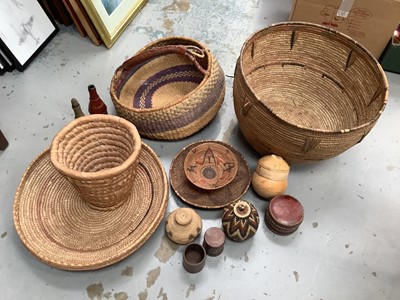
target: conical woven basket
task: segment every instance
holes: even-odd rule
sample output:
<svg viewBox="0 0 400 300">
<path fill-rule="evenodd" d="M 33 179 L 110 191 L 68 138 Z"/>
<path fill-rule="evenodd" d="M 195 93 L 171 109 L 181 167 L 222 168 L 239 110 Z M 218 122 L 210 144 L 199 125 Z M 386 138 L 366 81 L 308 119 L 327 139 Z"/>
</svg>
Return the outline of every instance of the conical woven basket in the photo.
<svg viewBox="0 0 400 300">
<path fill-rule="evenodd" d="M 191 135 L 203 128 L 215 117 L 223 102 L 225 93 L 225 82 L 224 73 L 214 56 L 200 43 L 192 39 L 180 37 L 172 37 L 158 40 L 146 46 L 135 55 L 126 61 L 116 70 L 111 82 L 110 94 L 118 115 L 132 122 L 137 128 L 141 136 L 156 139 L 167 140 L 180 139 Z"/>
<path fill-rule="evenodd" d="M 244 43 L 236 66 L 233 89 L 235 110 L 241 131 L 249 143 L 262 155 L 274 153 L 293 163 L 303 163 L 328 159 L 338 155 L 361 141 L 375 125 L 385 107 L 388 95 L 388 85 L 386 77 L 380 65 L 368 50 L 346 35 L 315 24 L 295 22 L 273 24 L 255 33 Z"/>
</svg>

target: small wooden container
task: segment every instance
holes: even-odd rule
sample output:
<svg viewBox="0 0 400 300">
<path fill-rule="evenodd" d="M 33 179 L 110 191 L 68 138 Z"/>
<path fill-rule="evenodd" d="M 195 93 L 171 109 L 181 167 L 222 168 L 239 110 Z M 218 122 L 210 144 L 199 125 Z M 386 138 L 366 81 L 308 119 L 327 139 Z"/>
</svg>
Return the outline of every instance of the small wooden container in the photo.
<svg viewBox="0 0 400 300">
<path fill-rule="evenodd" d="M 282 157 L 274 155 L 268 155 L 259 159 L 257 167 L 255 171 L 252 176 L 252 186 L 256 193 L 262 197 L 268 199 L 278 195 L 283 194 L 286 190 L 288 183 L 288 178 L 290 167 L 286 161 Z"/>
<path fill-rule="evenodd" d="M 199 244 L 195 243 L 190 243 L 192 244 L 187 245 L 183 253 L 183 258 L 182 263 L 185 270 L 190 273 L 197 273 L 201 271 L 204 267 L 205 265 L 206 256 L 206 252 L 203 246 Z"/>
<path fill-rule="evenodd" d="M 204 235 L 203 247 L 205 248 L 207 255 L 212 256 L 216 256 L 220 255 L 223 251 L 225 242 L 226 239 L 225 234 L 220 228 L 214 227 L 209 227 L 211 228 L 207 229 Z"/>
<path fill-rule="evenodd" d="M 295 232 L 299 227 L 303 220 L 304 216 L 304 209 L 301 203 L 295 198 L 289 195 L 280 195 L 275 197 L 271 200 L 267 209 L 265 213 L 265 222 L 267 226 L 270 230 L 276 234 L 281 235 L 289 235 Z"/>
</svg>

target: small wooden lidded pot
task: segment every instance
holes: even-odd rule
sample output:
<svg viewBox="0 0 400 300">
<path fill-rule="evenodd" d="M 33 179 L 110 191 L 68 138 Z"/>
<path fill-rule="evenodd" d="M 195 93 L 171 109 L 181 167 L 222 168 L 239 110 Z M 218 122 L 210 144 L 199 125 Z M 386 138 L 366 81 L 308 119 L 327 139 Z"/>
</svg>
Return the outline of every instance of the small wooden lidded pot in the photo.
<svg viewBox="0 0 400 300">
<path fill-rule="evenodd" d="M 275 197 L 271 200 L 267 209 L 265 213 L 265 222 L 267 226 L 270 230 L 276 234 L 281 235 L 289 235 L 295 232 L 298 228 L 302 222 L 304 217 L 304 209 L 301 203 L 295 198 L 291 196 L 287 195 L 280 195 Z"/>
<path fill-rule="evenodd" d="M 286 161 L 282 157 L 274 155 L 268 155 L 259 159 L 257 167 L 255 171 L 252 176 L 252 186 L 255 191 L 259 195 L 264 198 L 271 198 L 284 193 L 286 190 L 288 183 L 288 178 L 290 167 Z"/>
<path fill-rule="evenodd" d="M 193 209 L 189 208 L 179 208 L 170 213 L 167 219 L 166 223 L 165 228 L 167 235 L 173 242 L 184 245 L 192 242 L 200 233 L 202 229 L 202 222 L 201 218 Z"/>
<path fill-rule="evenodd" d="M 225 241 L 226 239 L 225 234 L 220 228 L 214 227 L 209 227 L 211 228 L 207 229 L 204 235 L 203 247 L 205 248 L 207 255 L 212 256 L 217 256 L 223 252 Z"/>
</svg>

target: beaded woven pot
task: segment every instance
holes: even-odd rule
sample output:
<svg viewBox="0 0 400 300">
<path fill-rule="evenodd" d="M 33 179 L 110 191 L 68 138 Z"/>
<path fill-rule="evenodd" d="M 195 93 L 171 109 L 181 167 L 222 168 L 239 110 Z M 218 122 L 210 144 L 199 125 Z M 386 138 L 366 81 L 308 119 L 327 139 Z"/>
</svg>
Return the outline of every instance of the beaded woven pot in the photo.
<svg viewBox="0 0 400 300">
<path fill-rule="evenodd" d="M 110 92 L 112 100 L 118 115 L 132 122 L 137 128 L 141 136 L 156 139 L 167 140 L 180 139 L 191 135 L 203 128 L 215 117 L 223 102 L 225 93 L 225 80 L 224 73 L 218 62 L 208 49 L 200 43 L 192 39 L 180 37 L 171 37 L 158 40 L 146 46 L 131 58 L 127 60 L 116 70 L 111 82 Z"/>
<path fill-rule="evenodd" d="M 242 132 L 249 143 L 262 155 L 273 154 L 279 155 L 289 162 L 302 163 L 328 159 L 340 154 L 361 141 L 375 125 L 386 105 L 388 94 L 388 85 L 386 77 L 381 67 L 374 57 L 365 48 L 349 37 L 339 32 L 317 25 L 309 23 L 290 22 L 272 25 L 257 32 L 244 43 L 235 70 L 233 91 L 235 112 Z"/>
<path fill-rule="evenodd" d="M 225 233 L 230 239 L 235 241 L 240 242 L 244 241 L 254 236 L 258 228 L 259 224 L 259 215 L 254 205 L 244 200 L 239 200 L 235 202 L 228 205 L 224 208 L 224 212 L 222 218 L 222 225 Z"/>
</svg>

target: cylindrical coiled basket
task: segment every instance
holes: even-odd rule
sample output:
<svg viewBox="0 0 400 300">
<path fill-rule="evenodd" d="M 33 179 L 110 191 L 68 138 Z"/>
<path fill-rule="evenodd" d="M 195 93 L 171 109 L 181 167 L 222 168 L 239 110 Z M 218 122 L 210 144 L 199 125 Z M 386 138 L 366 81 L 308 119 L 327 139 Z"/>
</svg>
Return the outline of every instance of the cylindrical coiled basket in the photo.
<svg viewBox="0 0 400 300">
<path fill-rule="evenodd" d="M 235 111 L 241 131 L 249 143 L 262 155 L 273 153 L 283 157 L 287 162 L 302 163 L 328 159 L 338 155 L 362 140 L 374 126 L 385 107 L 388 95 L 388 85 L 386 77 L 381 67 L 374 57 L 365 48 L 349 37 L 343 34 L 318 25 L 300 22 L 289 22 L 272 25 L 255 33 L 244 43 L 236 66 L 233 90 Z"/>
<path fill-rule="evenodd" d="M 215 116 L 223 103 L 225 92 L 225 80 L 224 73 L 218 62 L 208 49 L 198 42 L 192 39 L 180 37 L 171 37 L 158 40 L 141 49 L 137 54 L 126 61 L 116 70 L 111 82 L 110 94 L 118 115 L 130 121 L 135 125 L 142 136 L 154 139 L 170 140 L 184 138 L 193 134 L 207 125 Z"/>
</svg>

